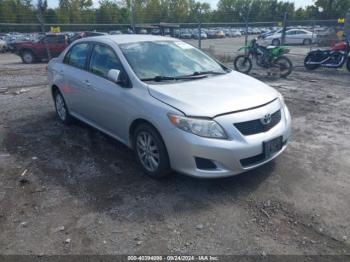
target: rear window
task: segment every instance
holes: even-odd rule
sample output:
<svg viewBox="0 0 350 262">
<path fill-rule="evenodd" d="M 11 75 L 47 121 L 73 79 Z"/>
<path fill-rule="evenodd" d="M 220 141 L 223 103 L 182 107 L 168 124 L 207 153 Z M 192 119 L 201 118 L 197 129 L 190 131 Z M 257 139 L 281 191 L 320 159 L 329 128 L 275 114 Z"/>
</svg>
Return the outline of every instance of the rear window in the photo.
<svg viewBox="0 0 350 262">
<path fill-rule="evenodd" d="M 82 69 L 84 69 L 86 68 L 86 64 L 89 52 L 89 44 L 87 43 L 81 43 L 75 45 L 69 50 L 64 59 L 64 63 L 68 64 L 75 67 Z"/>
</svg>

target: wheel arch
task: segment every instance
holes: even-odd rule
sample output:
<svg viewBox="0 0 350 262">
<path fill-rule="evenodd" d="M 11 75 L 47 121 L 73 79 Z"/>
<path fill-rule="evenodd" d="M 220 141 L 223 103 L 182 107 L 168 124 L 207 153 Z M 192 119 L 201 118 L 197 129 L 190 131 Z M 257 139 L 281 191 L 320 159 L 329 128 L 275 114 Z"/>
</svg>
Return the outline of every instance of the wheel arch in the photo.
<svg viewBox="0 0 350 262">
<path fill-rule="evenodd" d="M 56 92 L 60 92 L 59 87 L 57 85 L 53 84 L 51 87 L 51 94 L 54 99 L 54 93 Z"/>
<path fill-rule="evenodd" d="M 132 149 L 133 149 L 133 137 L 136 130 L 139 125 L 143 124 L 147 124 L 154 128 L 157 133 L 159 134 L 162 139 L 164 144 L 166 145 L 163 137 L 156 125 L 154 124 L 150 121 L 144 118 L 139 117 L 139 118 L 134 119 L 129 126 L 129 144 Z"/>
<path fill-rule="evenodd" d="M 30 48 L 26 47 L 23 48 L 22 47 L 19 51 L 20 56 L 21 55 L 25 52 L 27 51 L 28 52 L 32 53 L 35 59 L 36 57 L 37 59 L 37 56 L 34 51 Z"/>
</svg>

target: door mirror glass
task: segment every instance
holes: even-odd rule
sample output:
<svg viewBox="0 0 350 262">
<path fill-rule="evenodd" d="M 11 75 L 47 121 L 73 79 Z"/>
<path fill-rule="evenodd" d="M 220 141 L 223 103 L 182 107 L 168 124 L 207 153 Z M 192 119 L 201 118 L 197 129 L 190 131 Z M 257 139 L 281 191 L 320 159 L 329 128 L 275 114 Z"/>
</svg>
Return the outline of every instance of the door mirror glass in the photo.
<svg viewBox="0 0 350 262">
<path fill-rule="evenodd" d="M 109 80 L 115 83 L 119 84 L 121 83 L 120 74 L 120 70 L 114 69 L 110 69 L 108 72 L 107 77 Z"/>
</svg>

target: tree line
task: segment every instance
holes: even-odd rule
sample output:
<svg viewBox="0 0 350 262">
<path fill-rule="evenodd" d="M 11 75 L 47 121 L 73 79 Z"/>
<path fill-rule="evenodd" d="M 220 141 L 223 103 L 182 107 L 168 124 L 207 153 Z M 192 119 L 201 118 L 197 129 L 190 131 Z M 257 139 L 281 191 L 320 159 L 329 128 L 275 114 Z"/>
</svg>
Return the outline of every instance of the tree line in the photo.
<svg viewBox="0 0 350 262">
<path fill-rule="evenodd" d="M 344 16 L 346 11 L 350 9 L 350 0 L 314 0 L 314 4 L 303 8 L 296 8 L 293 2 L 288 2 L 277 0 L 220 0 L 217 7 L 215 9 L 207 3 L 199 2 L 195 0 L 100 0 L 98 5 L 94 6 L 92 0 L 59 0 L 58 8 L 52 8 L 47 6 L 47 0 L 39 0 L 36 4 L 31 0 L 0 0 L 0 23 L 38 23 L 37 16 L 38 10 L 42 10 L 43 16 L 46 23 L 56 24 L 82 23 L 113 24 L 148 23 L 169 22 L 174 23 L 219 22 L 244 22 L 247 17 L 249 22 L 280 21 L 282 20 L 284 12 L 288 12 L 289 19 L 296 20 L 331 19 L 335 19 Z"/>
</svg>

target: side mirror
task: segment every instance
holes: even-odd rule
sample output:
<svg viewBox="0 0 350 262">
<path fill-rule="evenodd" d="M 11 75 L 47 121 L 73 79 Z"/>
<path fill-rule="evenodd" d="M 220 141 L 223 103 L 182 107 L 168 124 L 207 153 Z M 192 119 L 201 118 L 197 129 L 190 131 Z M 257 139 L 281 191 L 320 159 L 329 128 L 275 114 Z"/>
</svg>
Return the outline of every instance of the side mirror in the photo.
<svg viewBox="0 0 350 262">
<path fill-rule="evenodd" d="M 130 84 L 128 79 L 124 73 L 119 70 L 115 69 L 110 69 L 107 74 L 107 78 L 111 81 L 123 87 L 130 87 Z"/>
<path fill-rule="evenodd" d="M 120 70 L 114 69 L 110 69 L 107 74 L 107 78 L 111 81 L 115 83 L 120 84 L 122 82 L 120 78 L 120 72 L 121 74 Z"/>
</svg>

